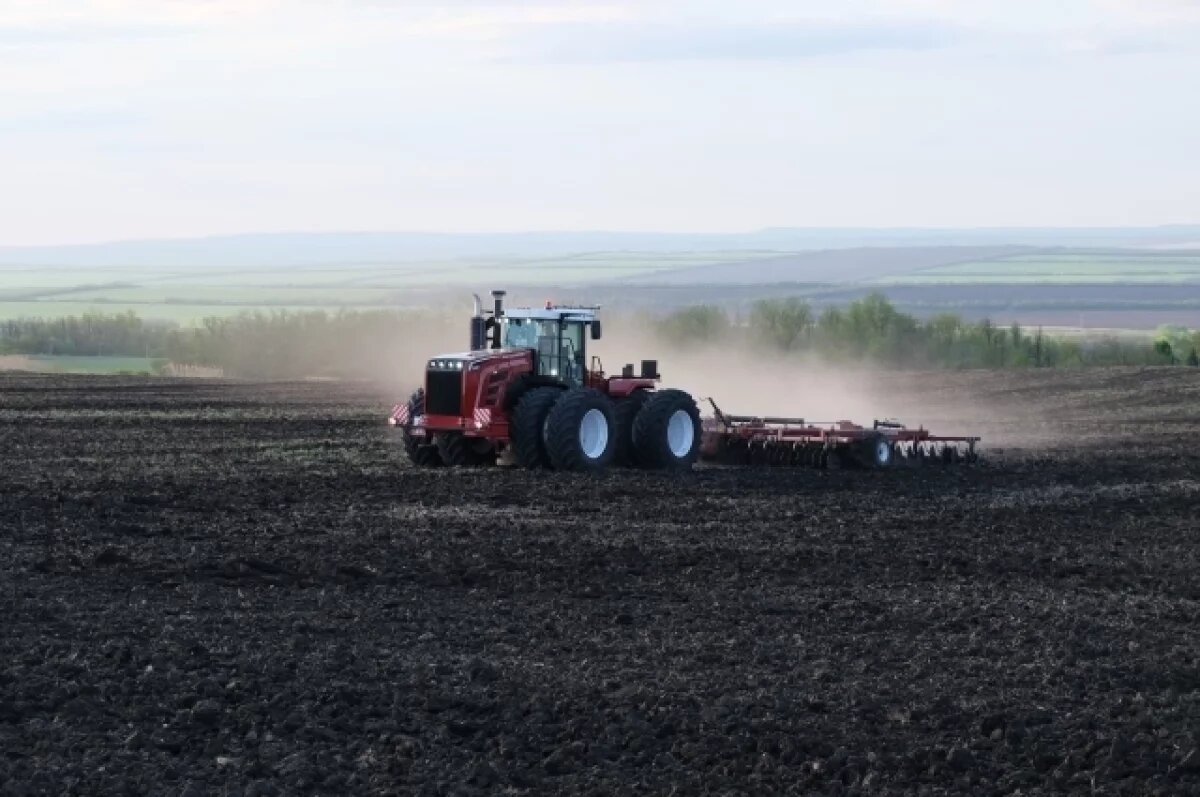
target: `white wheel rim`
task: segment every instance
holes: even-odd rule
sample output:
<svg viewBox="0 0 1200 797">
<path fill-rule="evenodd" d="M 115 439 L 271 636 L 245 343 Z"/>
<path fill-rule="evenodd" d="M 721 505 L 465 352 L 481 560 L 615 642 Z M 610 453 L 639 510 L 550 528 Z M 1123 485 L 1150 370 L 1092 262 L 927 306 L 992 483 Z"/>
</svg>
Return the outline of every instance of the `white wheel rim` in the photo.
<svg viewBox="0 0 1200 797">
<path fill-rule="evenodd" d="M 882 465 L 886 465 L 890 462 L 892 454 L 891 448 L 886 441 L 879 441 L 877 444 L 877 462 Z"/>
<path fill-rule="evenodd" d="M 582 451 L 586 457 L 593 460 L 601 457 L 607 448 L 609 436 L 609 425 L 606 417 L 600 409 L 590 409 L 581 420 L 579 430 L 579 438 Z"/>
<path fill-rule="evenodd" d="M 672 455 L 677 458 L 682 458 L 690 454 L 695 438 L 694 424 L 691 415 L 685 410 L 680 409 L 673 413 L 668 422 L 667 431 L 667 442 Z"/>
</svg>

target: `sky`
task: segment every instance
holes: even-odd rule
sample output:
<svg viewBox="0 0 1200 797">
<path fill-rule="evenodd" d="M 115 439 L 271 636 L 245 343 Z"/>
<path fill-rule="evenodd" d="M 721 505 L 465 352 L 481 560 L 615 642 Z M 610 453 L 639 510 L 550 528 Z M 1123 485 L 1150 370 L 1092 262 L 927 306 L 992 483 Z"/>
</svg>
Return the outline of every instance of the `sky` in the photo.
<svg viewBox="0 0 1200 797">
<path fill-rule="evenodd" d="M 0 0 L 0 246 L 286 231 L 436 231 L 599 230 L 721 232 L 776 227 L 921 227 L 1153 225 L 1200 222 L 1200 0 L 582 0 L 578 2 L 342 0 Z"/>
</svg>

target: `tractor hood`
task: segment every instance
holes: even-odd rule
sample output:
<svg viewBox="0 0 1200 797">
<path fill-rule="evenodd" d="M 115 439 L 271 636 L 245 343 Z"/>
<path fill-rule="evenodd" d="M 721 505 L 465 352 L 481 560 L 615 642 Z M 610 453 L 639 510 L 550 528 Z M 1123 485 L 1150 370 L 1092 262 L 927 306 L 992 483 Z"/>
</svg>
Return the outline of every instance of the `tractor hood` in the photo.
<svg viewBox="0 0 1200 797">
<path fill-rule="evenodd" d="M 500 349 L 486 349 L 439 354 L 430 359 L 449 359 L 469 361 L 476 361 L 490 359 L 494 357 L 516 354 L 525 354 L 532 350 L 528 348 L 504 348 Z"/>
<path fill-rule="evenodd" d="M 442 354 L 430 357 L 427 363 L 427 367 L 438 370 L 457 370 L 466 369 L 473 365 L 480 364 L 484 362 L 493 362 L 513 360 L 518 361 L 524 360 L 530 356 L 532 349 L 524 348 L 504 348 L 502 349 L 490 349 Z"/>
</svg>

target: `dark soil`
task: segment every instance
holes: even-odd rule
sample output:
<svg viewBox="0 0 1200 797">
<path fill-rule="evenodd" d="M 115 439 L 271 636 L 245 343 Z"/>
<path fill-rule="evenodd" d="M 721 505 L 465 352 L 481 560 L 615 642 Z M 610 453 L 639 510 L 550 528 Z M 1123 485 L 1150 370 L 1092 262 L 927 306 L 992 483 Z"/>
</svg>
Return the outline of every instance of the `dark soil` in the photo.
<svg viewBox="0 0 1200 797">
<path fill-rule="evenodd" d="M 266 386 L 202 381 L 11 376 L 0 380 L 0 792 L 7 794 L 839 794 L 1200 794 L 1200 376 L 1178 369 L 977 376 L 990 402 L 1065 408 L 1061 428 L 1089 431 L 1053 449 L 991 449 L 978 467 L 881 472 L 699 470 L 683 476 L 621 471 L 600 477 L 518 472 L 407 469 L 381 424 L 388 401 L 368 388 L 315 383 Z M 974 376 L 947 376 L 953 390 L 968 389 Z"/>
</svg>

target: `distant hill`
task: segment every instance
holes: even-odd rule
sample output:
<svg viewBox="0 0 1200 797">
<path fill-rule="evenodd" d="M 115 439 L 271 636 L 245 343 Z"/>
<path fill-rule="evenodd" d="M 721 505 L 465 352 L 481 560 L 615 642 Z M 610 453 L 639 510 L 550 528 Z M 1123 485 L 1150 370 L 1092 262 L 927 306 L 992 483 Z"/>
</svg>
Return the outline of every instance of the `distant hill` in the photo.
<svg viewBox="0 0 1200 797">
<path fill-rule="evenodd" d="M 843 305 L 878 290 L 906 312 L 927 316 L 950 312 L 1004 323 L 1151 328 L 1166 323 L 1200 327 L 1200 227 L 1155 228 L 1042 230 L 874 230 L 774 229 L 738 234 L 591 232 L 486 234 L 357 233 L 248 235 L 179 240 L 117 242 L 84 246 L 0 248 L 0 320 L 132 311 L 144 318 L 195 324 L 206 318 L 250 311 L 372 309 L 459 306 L 475 292 L 503 286 L 515 301 L 593 301 L 613 309 L 656 313 L 691 304 L 717 304 L 739 313 L 760 297 L 801 296 L 816 308 Z"/>
<path fill-rule="evenodd" d="M 847 229 L 811 228 L 775 228 L 745 233 L 713 234 L 608 232 L 603 231 L 454 234 L 381 232 L 251 234 L 188 239 L 129 241 L 70 246 L 0 247 L 0 266 L 162 266 L 176 268 L 220 266 L 285 267 L 299 265 L 392 263 L 425 259 L 546 257 L 573 253 L 630 251 L 647 252 L 714 251 L 802 252 L 811 250 L 871 247 L 985 247 L 1008 246 L 1057 247 L 1181 247 L 1200 243 L 1200 226 L 1169 226 L 1141 228 Z"/>
<path fill-rule="evenodd" d="M 661 285 L 736 285 L 782 283 L 846 283 L 866 281 L 919 270 L 1025 254 L 1034 254 L 1043 251 L 1032 247 L 1006 246 L 913 246 L 909 247 L 859 247 L 846 249 L 818 250 L 750 260 L 704 265 L 646 274 L 624 280 L 633 283 L 649 283 Z"/>
</svg>

